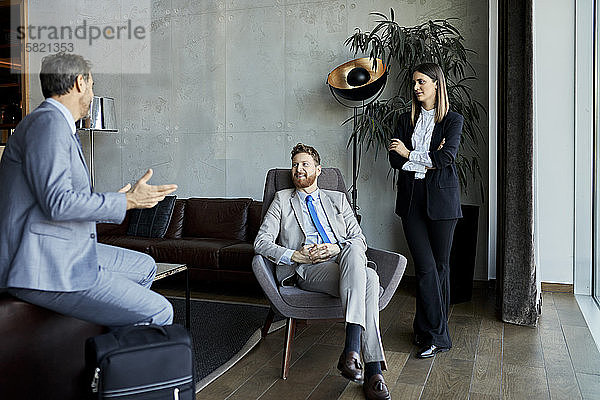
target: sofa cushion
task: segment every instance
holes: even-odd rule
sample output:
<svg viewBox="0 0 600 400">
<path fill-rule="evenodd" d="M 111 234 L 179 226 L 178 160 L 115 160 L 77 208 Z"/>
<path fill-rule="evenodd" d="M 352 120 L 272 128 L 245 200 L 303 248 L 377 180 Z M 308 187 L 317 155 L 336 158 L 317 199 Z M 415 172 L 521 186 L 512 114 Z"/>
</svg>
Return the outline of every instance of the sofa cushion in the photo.
<svg viewBox="0 0 600 400">
<path fill-rule="evenodd" d="M 160 242 L 163 239 L 153 238 L 145 238 L 132 236 L 118 235 L 104 235 L 98 238 L 98 240 L 101 243 L 129 249 L 145 253 L 150 255 L 150 247 L 152 244 Z"/>
<path fill-rule="evenodd" d="M 233 199 L 211 198 L 189 198 L 186 204 L 184 228 L 184 236 L 189 237 L 212 238 L 242 240 L 246 239 L 248 208 L 253 199 Z"/>
<path fill-rule="evenodd" d="M 137 209 L 131 210 L 127 235 L 142 237 L 159 238 L 163 238 L 169 225 L 175 202 L 176 196 L 167 196 L 152 208 L 144 209 Z"/>
<path fill-rule="evenodd" d="M 165 239 L 152 245 L 150 251 L 150 255 L 158 262 L 180 263 L 185 264 L 190 268 L 199 267 L 211 269 L 217 269 L 219 265 L 219 251 L 224 247 L 236 243 L 236 240 L 218 239 L 190 238 L 183 238 L 181 239 Z"/>
<path fill-rule="evenodd" d="M 219 268 L 225 270 L 247 271 L 252 272 L 252 261 L 254 254 L 253 243 L 243 242 L 242 243 L 238 243 L 228 246 L 222 248 L 219 253 Z"/>
<path fill-rule="evenodd" d="M 186 199 L 176 199 L 173 211 L 170 222 L 164 237 L 170 239 L 177 238 L 181 238 L 183 234 L 183 227 L 184 223 Z"/>
</svg>

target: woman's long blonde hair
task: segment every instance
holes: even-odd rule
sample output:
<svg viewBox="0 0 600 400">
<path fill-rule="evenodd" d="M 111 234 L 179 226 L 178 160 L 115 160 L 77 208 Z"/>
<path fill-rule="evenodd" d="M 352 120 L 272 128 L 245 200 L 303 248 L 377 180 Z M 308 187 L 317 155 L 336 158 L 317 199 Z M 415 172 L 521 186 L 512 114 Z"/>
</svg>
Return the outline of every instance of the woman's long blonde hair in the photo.
<svg viewBox="0 0 600 400">
<path fill-rule="evenodd" d="M 413 72 L 419 72 L 428 76 L 435 82 L 437 82 L 436 99 L 435 105 L 436 109 L 434 120 L 435 124 L 439 122 L 447 115 L 450 106 L 448 98 L 446 83 L 442 69 L 436 63 L 423 63 L 416 67 Z M 414 127 L 421 111 L 421 103 L 417 98 L 413 89 L 412 92 L 411 122 Z"/>
</svg>

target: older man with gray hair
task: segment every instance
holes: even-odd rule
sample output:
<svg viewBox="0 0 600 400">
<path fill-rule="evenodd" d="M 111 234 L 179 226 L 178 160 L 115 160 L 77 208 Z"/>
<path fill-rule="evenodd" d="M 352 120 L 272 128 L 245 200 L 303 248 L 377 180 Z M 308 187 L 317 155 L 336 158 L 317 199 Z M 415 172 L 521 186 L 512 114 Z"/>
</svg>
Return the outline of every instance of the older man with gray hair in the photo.
<svg viewBox="0 0 600 400">
<path fill-rule="evenodd" d="M 151 256 L 130 250 L 97 243 L 95 221 L 121 223 L 128 209 L 152 207 L 176 189 L 176 185 L 153 186 L 147 183 L 153 173 L 150 169 L 132 188 L 129 184 L 116 192 L 96 193 L 92 191 L 89 175 L 74 123 L 87 115 L 93 96 L 93 80 L 89 62 L 75 54 L 58 53 L 42 59 L 40 79 L 45 100 L 19 124 L 8 142 L 0 163 L 0 208 L 4 213 L 0 221 L 0 291 L 6 290 L 17 298 L 61 313 L 110 327 L 117 327 L 140 322 L 149 322 L 164 325 L 172 323 L 173 313 L 172 306 L 164 297 L 149 290 L 157 268 Z"/>
</svg>

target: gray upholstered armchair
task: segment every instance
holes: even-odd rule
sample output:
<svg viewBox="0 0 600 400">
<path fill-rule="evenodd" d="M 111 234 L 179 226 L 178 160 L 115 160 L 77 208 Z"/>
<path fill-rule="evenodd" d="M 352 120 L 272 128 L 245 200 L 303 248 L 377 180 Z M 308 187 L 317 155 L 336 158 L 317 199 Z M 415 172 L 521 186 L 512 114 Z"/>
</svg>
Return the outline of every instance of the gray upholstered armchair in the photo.
<svg viewBox="0 0 600 400">
<path fill-rule="evenodd" d="M 266 336 L 276 311 L 287 319 L 282 368 L 282 378 L 286 379 L 288 374 L 292 343 L 297 319 L 305 320 L 310 319 L 342 319 L 344 315 L 340 299 L 321 293 L 305 291 L 295 286 L 278 286 L 275 274 L 275 264 L 260 255 L 256 255 L 253 260 L 252 267 L 256 277 L 271 304 L 271 309 L 262 331 L 262 337 Z M 379 302 L 380 310 L 386 307 L 397 288 L 406 266 L 406 258 L 399 254 L 388 251 L 368 248 L 367 253 L 370 267 L 375 268 L 379 276 L 381 289 Z M 289 169 L 272 169 L 267 174 L 264 192 L 262 214 L 263 218 L 271 203 L 276 192 L 280 190 L 294 187 Z M 348 198 L 348 193 L 341 174 L 337 168 L 323 168 L 318 180 L 320 188 L 344 192 Z"/>
</svg>

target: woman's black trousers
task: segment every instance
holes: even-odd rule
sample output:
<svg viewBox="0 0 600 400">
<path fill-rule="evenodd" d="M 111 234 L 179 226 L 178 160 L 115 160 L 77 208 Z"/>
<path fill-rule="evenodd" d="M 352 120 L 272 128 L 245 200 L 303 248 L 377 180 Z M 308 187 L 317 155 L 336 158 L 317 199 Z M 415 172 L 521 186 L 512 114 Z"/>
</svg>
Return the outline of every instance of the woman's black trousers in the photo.
<svg viewBox="0 0 600 400">
<path fill-rule="evenodd" d="M 451 348 L 451 341 L 448 330 L 448 315 L 450 303 L 449 262 L 454 230 L 457 223 L 457 219 L 443 220 L 431 220 L 427 214 L 427 203 L 425 179 L 419 180 L 415 179 L 413 193 L 408 215 L 402 219 L 405 234 L 414 263 L 417 281 L 416 310 L 413 326 L 414 332 L 422 343 L 428 346 L 433 344 L 439 347 Z"/>
</svg>

